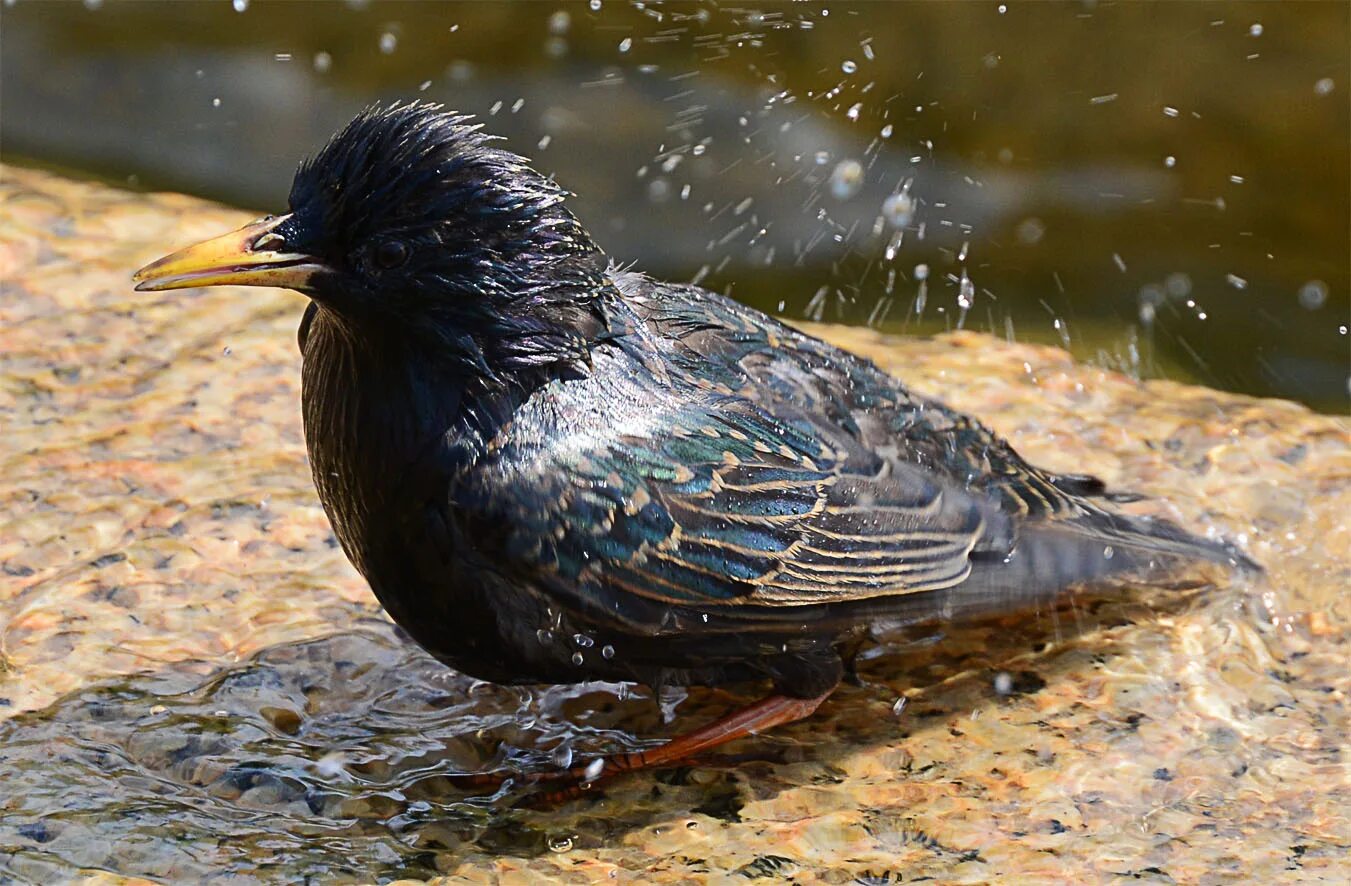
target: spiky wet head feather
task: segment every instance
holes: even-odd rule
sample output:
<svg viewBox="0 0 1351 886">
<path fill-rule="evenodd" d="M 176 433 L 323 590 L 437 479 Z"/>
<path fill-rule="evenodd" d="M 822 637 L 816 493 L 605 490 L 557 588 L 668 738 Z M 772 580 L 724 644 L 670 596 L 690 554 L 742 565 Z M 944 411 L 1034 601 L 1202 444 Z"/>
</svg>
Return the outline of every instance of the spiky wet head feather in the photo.
<svg viewBox="0 0 1351 886">
<path fill-rule="evenodd" d="M 415 102 L 370 107 L 361 113 L 297 171 L 290 196 L 297 238 L 341 273 L 316 295 L 319 301 L 363 322 L 434 328 L 442 338 L 472 337 L 489 360 L 549 362 L 551 349 L 575 351 L 588 323 L 589 303 L 603 284 L 606 259 L 563 203 L 566 192 L 515 154 L 493 146 L 498 139 L 483 133 L 471 117 L 450 112 L 436 104 Z"/>
</svg>

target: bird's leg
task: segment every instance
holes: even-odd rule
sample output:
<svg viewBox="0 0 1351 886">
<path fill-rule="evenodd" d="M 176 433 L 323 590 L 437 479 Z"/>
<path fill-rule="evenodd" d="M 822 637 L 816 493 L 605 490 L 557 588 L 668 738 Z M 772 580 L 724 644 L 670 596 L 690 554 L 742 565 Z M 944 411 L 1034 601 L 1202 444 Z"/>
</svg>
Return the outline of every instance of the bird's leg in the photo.
<svg viewBox="0 0 1351 886">
<path fill-rule="evenodd" d="M 698 756 L 723 744 L 810 716 L 831 693 L 833 687 L 820 695 L 807 699 L 775 695 L 730 713 L 706 726 L 678 736 L 661 745 L 648 749 L 597 758 L 588 764 L 565 769 L 526 774 L 519 777 L 521 783 L 532 784 L 571 781 L 572 785 L 546 794 L 538 799 L 546 803 L 560 802 L 579 795 L 598 782 L 627 772 L 680 765 L 691 762 Z M 450 779 L 458 786 L 497 789 L 514 776 L 495 773 L 474 773 L 454 776 Z"/>
<path fill-rule="evenodd" d="M 818 696 L 807 699 L 775 695 L 733 712 L 705 726 L 674 738 L 654 748 L 599 758 L 589 764 L 562 771 L 538 774 L 527 779 L 538 782 L 572 780 L 572 784 L 533 798 L 536 803 L 554 804 L 578 797 L 598 782 L 624 773 L 685 763 L 712 749 L 732 741 L 806 718 L 812 714 L 832 691 L 834 687 Z"/>
</svg>

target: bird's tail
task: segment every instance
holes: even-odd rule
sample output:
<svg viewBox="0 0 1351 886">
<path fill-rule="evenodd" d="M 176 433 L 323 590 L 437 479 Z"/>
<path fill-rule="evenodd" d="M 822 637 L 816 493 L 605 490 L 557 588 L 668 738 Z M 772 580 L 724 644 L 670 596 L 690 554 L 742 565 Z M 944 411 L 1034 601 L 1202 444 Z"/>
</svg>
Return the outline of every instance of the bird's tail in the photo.
<svg viewBox="0 0 1351 886">
<path fill-rule="evenodd" d="M 1249 575 L 1262 572 L 1261 567 L 1231 544 L 1196 537 L 1164 519 L 1129 516 L 1096 509 L 1076 519 L 1027 524 L 1021 527 L 1019 539 L 1010 556 L 975 561 L 971 575 L 962 585 L 949 590 L 942 606 L 945 616 L 961 618 L 1049 605 L 1070 588 L 1104 585 L 1129 580 L 1152 583 L 1205 576 L 1207 563 Z"/>
</svg>

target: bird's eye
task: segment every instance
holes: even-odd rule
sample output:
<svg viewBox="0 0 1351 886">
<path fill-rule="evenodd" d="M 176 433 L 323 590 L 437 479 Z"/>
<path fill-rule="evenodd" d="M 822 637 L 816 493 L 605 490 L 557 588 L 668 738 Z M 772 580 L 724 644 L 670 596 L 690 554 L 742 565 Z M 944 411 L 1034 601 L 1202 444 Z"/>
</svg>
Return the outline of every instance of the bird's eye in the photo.
<svg viewBox="0 0 1351 886">
<path fill-rule="evenodd" d="M 394 240 L 380 242 L 374 250 L 373 259 L 377 267 L 386 270 L 390 270 L 401 266 L 408 259 L 408 247 L 402 242 Z"/>
</svg>

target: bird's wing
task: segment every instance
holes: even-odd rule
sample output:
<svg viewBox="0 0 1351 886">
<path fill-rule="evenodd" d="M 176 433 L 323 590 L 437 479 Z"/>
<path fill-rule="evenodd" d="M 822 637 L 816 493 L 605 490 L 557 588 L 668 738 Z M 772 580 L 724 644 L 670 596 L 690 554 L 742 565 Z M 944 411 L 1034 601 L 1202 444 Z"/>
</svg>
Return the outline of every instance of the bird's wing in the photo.
<svg viewBox="0 0 1351 886">
<path fill-rule="evenodd" d="M 1012 521 L 989 501 L 919 467 L 841 445 L 831 427 L 802 427 L 739 395 L 693 388 L 674 398 L 628 390 L 623 381 L 605 399 L 611 414 L 581 433 L 545 435 L 542 447 L 514 441 L 494 453 L 479 475 L 489 479 L 477 494 L 462 486 L 459 507 L 493 513 L 505 530 L 505 561 L 574 586 L 600 581 L 613 589 L 667 603 L 706 607 L 795 606 L 937 590 L 958 585 L 971 573 L 973 559 L 1002 557 L 1014 544 Z M 568 406 L 554 406 L 586 426 Z"/>
</svg>

